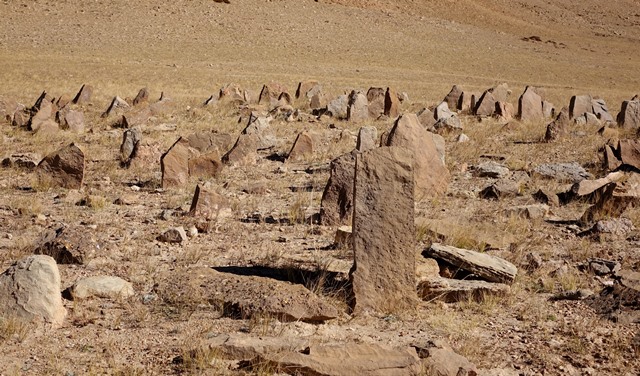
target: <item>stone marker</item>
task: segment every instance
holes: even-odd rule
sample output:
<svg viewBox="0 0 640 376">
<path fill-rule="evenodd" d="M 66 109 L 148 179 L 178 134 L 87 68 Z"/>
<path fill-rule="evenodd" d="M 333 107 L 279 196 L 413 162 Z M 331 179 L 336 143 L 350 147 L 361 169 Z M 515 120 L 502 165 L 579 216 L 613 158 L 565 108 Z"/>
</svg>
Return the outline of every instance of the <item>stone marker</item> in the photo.
<svg viewBox="0 0 640 376">
<path fill-rule="evenodd" d="M 90 260 L 94 259 L 96 254 L 100 247 L 91 234 L 84 226 L 75 226 L 57 225 L 45 230 L 37 241 L 33 253 L 45 255 L 52 257 L 59 264 L 75 264 L 86 265 Z M 76 202 L 71 203 L 76 205 Z"/>
<path fill-rule="evenodd" d="M 369 150 L 374 148 L 378 146 L 378 140 L 377 129 L 373 126 L 366 126 L 359 129 L 358 136 L 356 145 L 356 149 L 361 152 Z"/>
<path fill-rule="evenodd" d="M 613 117 L 609 112 L 609 110 L 604 99 L 599 98 L 595 98 L 592 100 L 593 114 L 602 122 L 613 122 L 615 121 Z"/>
<path fill-rule="evenodd" d="M 86 104 L 91 102 L 91 97 L 93 93 L 93 87 L 89 85 L 84 84 L 79 91 L 75 97 L 74 96 L 73 103 L 76 104 L 81 105 Z"/>
<path fill-rule="evenodd" d="M 321 201 L 320 215 L 322 224 L 331 226 L 338 225 L 351 225 L 352 221 L 353 203 L 353 194 L 354 178 L 356 151 L 343 155 L 333 160 L 330 165 L 330 177 L 324 190 Z"/>
<path fill-rule="evenodd" d="M 85 161 L 83 152 L 79 147 L 72 143 L 72 144 L 46 156 L 38 165 L 36 169 L 38 179 L 42 184 L 70 189 L 80 189 L 82 185 L 84 177 Z"/>
<path fill-rule="evenodd" d="M 470 272 L 487 281 L 492 282 L 510 284 L 514 282 L 517 272 L 517 268 L 509 262 L 503 259 L 487 254 L 440 244 L 438 243 L 433 243 L 430 248 L 425 250 L 426 256 L 442 260 L 454 266 Z"/>
<path fill-rule="evenodd" d="M 558 114 L 555 120 L 547 125 L 545 136 L 545 141 L 550 142 L 555 141 L 567 135 L 568 133 L 568 128 L 570 124 L 570 121 L 568 109 L 565 106 Z"/>
<path fill-rule="evenodd" d="M 123 139 L 122 143 L 120 147 L 120 161 L 122 165 L 128 167 L 130 164 L 132 159 L 135 158 L 141 139 L 141 132 L 139 128 L 135 127 L 136 128 L 131 128 L 123 132 Z"/>
<path fill-rule="evenodd" d="M 60 291 L 61 287 L 61 281 L 58 268 L 53 258 L 43 255 L 32 255 L 17 262 L 0 275 L 0 317 L 7 318 L 14 317 L 28 321 L 42 319 L 56 327 L 62 324 L 66 315 L 66 310 L 63 305 Z"/>
<path fill-rule="evenodd" d="M 640 100 L 633 100 L 629 101 L 624 101 L 621 106 L 621 109 L 617 117 L 617 122 L 619 126 L 624 128 L 631 129 L 636 129 L 640 128 Z"/>
<path fill-rule="evenodd" d="M 385 92 L 384 107 L 384 115 L 394 120 L 399 114 L 400 103 L 396 91 L 393 89 L 388 87 Z"/>
<path fill-rule="evenodd" d="M 134 106 L 136 106 L 146 102 L 148 102 L 150 94 L 148 88 L 144 87 L 145 88 L 140 89 L 138 93 L 132 102 Z"/>
<path fill-rule="evenodd" d="M 521 121 L 526 122 L 535 122 L 544 119 L 542 100 L 541 96 L 536 93 L 535 88 L 527 86 L 522 94 L 519 99 L 518 104 L 518 117 Z"/>
<path fill-rule="evenodd" d="M 632 167 L 637 170 L 640 170 L 640 141 L 636 140 L 628 139 L 618 141 L 617 154 L 622 164 L 627 166 Z"/>
<path fill-rule="evenodd" d="M 189 213 L 190 215 L 207 218 L 218 218 L 224 210 L 230 212 L 230 207 L 227 199 L 223 196 L 214 191 L 199 185 L 197 185 L 195 191 L 192 201 Z"/>
<path fill-rule="evenodd" d="M 195 155 L 195 151 L 188 146 L 188 141 L 181 137 L 174 143 L 166 153 L 162 155 L 161 160 L 162 182 L 162 187 L 163 189 L 181 186 L 181 185 L 186 184 L 189 178 L 189 160 Z"/>
<path fill-rule="evenodd" d="M 569 112 L 569 116 L 571 120 L 582 115 L 585 113 L 593 113 L 593 103 L 592 105 L 593 98 L 589 95 L 582 95 L 578 96 L 574 96 L 570 99 Z"/>
<path fill-rule="evenodd" d="M 476 280 L 464 280 L 444 278 L 422 278 L 417 283 L 417 287 L 418 293 L 421 299 L 427 301 L 438 300 L 450 303 L 473 300 L 471 301 L 482 302 L 489 296 L 505 296 L 510 292 L 510 288 L 507 284 L 489 282 Z"/>
<path fill-rule="evenodd" d="M 82 278 L 73 285 L 71 289 L 71 295 L 75 301 L 75 299 L 86 299 L 92 297 L 106 298 L 110 299 L 125 298 L 132 297 L 135 293 L 132 284 L 119 277 L 111 276 L 94 276 L 92 277 Z"/>
<path fill-rule="evenodd" d="M 313 153 L 314 149 L 314 144 L 313 139 L 308 132 L 302 132 L 298 134 L 289 153 L 288 154 L 287 161 L 298 161 L 303 160 L 310 157 Z"/>
<path fill-rule="evenodd" d="M 415 259 L 416 243 L 414 219 L 414 201 L 413 196 L 414 186 L 412 153 L 408 150 L 396 147 L 381 147 L 356 155 L 353 231 L 354 265 L 350 275 L 353 288 L 352 308 L 355 313 L 362 313 L 370 310 L 384 312 L 414 308 L 417 298 L 415 287 Z"/>
<path fill-rule="evenodd" d="M 405 148 L 413 152 L 414 156 L 414 162 L 413 166 L 415 186 L 415 196 L 418 200 L 428 197 L 439 196 L 447 191 L 450 175 L 438 151 L 434 140 L 419 122 L 415 114 L 405 114 L 398 118 L 387 139 L 387 146 L 395 146 Z"/>
<path fill-rule="evenodd" d="M 347 110 L 347 120 L 354 122 L 361 122 L 367 120 L 369 117 L 368 102 L 367 97 L 363 94 L 354 90 L 349 96 L 349 102 Z"/>
<path fill-rule="evenodd" d="M 349 100 L 347 95 L 340 95 L 335 99 L 329 102 L 327 106 L 327 112 L 333 117 L 337 119 L 347 119 L 347 113 Z M 311 103 L 313 104 L 313 99 Z"/>
<path fill-rule="evenodd" d="M 460 99 L 462 95 L 464 90 L 460 87 L 458 85 L 454 85 L 450 91 L 445 97 L 443 101 L 447 103 L 449 109 L 456 109 L 460 110 L 461 108 L 460 103 Z"/>
<path fill-rule="evenodd" d="M 214 151 L 201 155 L 192 157 L 188 162 L 189 177 L 202 178 L 215 178 L 219 175 L 223 168 L 223 165 L 220 159 L 218 152 Z"/>
<path fill-rule="evenodd" d="M 241 134 L 234 145 L 222 158 L 223 163 L 231 165 L 251 165 L 256 163 L 259 138 L 256 134 Z"/>
</svg>

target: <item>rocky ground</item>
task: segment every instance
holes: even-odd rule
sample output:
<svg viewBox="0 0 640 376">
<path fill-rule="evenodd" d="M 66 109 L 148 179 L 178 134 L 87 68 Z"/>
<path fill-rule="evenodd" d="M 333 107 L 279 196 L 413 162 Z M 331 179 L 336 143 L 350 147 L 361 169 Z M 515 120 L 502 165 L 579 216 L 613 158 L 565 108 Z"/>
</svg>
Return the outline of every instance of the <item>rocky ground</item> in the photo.
<svg viewBox="0 0 640 376">
<path fill-rule="evenodd" d="M 79 4 L 73 1 L 0 4 L 7 22 L 2 25 L 0 110 L 5 120 L 0 126 L 0 270 L 0 310 L 0 374 L 422 374 L 468 372 L 489 375 L 636 375 L 639 369 L 638 305 L 639 277 L 637 182 L 640 159 L 636 137 L 639 124 L 637 65 L 629 48 L 638 40 L 637 14 L 608 7 L 604 23 L 575 8 L 563 27 L 557 24 L 558 8 L 536 4 L 499 11 L 499 2 L 483 2 L 486 21 L 471 17 L 476 7 L 433 2 L 441 17 L 409 3 L 362 2 L 348 7 L 321 2 L 235 2 L 229 4 L 201 1 L 168 5 L 139 2 L 125 13 L 126 2 Z M 355 149 L 379 148 L 380 139 L 385 146 L 414 150 L 413 197 L 386 199 L 362 219 L 385 213 L 389 226 L 367 219 L 352 234 L 369 247 L 390 248 L 384 235 L 396 230 L 416 267 L 415 285 L 420 301 L 408 307 L 393 303 L 354 313 L 349 273 L 355 256 L 347 237 L 351 206 L 322 197 L 331 175 L 339 189 L 354 186 L 329 163 Z M 11 305 L 12 299 L 32 290 L 51 299 L 32 316 Z M 405 201 L 416 202 L 412 217 L 396 216 Z M 332 33 L 340 29 L 354 40 L 349 45 Z M 530 26 L 529 12 L 539 13 L 541 26 Z M 330 209 L 342 206 L 343 216 L 332 217 Z M 46 25 L 50 32 L 34 33 L 34 25 Z M 40 267 L 39 278 L 21 277 Z M 394 126 L 412 130 L 404 139 Z M 518 109 L 521 93 L 526 98 L 523 111 Z M 447 95 L 454 83 L 461 88 Z M 122 38 L 109 37 L 117 29 Z"/>
</svg>

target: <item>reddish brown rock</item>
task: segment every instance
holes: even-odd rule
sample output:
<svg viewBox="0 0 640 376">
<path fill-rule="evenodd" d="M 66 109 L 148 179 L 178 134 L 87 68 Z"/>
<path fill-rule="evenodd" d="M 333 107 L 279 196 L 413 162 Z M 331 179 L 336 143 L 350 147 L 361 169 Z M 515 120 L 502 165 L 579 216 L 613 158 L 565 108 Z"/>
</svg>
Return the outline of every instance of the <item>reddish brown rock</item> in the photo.
<svg viewBox="0 0 640 376">
<path fill-rule="evenodd" d="M 215 151 L 206 154 L 193 157 L 188 161 L 188 169 L 190 177 L 203 178 L 214 178 L 218 176 L 222 170 L 223 166 L 218 153 Z"/>
<path fill-rule="evenodd" d="M 68 110 L 61 113 L 61 118 L 59 122 L 63 127 L 63 129 L 67 129 L 71 131 L 76 133 L 80 133 L 84 132 L 85 128 L 85 124 L 84 115 L 81 111 L 72 110 Z"/>
<path fill-rule="evenodd" d="M 150 96 L 148 88 L 144 88 L 140 89 L 138 93 L 132 102 L 134 106 L 141 105 L 139 104 L 147 103 L 149 100 L 149 96 Z"/>
<path fill-rule="evenodd" d="M 68 146 L 48 155 L 41 161 L 36 169 L 38 179 L 40 183 L 48 186 L 59 187 L 70 189 L 80 189 L 82 185 L 84 177 L 85 161 L 83 151 L 73 143 Z"/>
<path fill-rule="evenodd" d="M 519 99 L 518 104 L 518 117 L 521 121 L 526 122 L 536 122 L 541 120 L 544 118 L 542 100 L 541 96 L 536 93 L 535 88 L 527 86 L 522 94 Z"/>
<path fill-rule="evenodd" d="M 302 160 L 309 157 L 313 154 L 314 148 L 314 144 L 312 136 L 306 132 L 301 132 L 297 137 L 288 155 L 287 160 L 290 161 L 297 161 Z"/>
<path fill-rule="evenodd" d="M 285 86 L 275 82 L 271 82 L 271 83 L 264 85 L 260 93 L 258 103 L 270 105 L 271 101 L 273 100 L 277 101 L 281 94 L 287 92 L 287 88 Z"/>
<path fill-rule="evenodd" d="M 353 203 L 353 192 L 355 165 L 355 157 L 358 152 L 352 152 L 343 155 L 333 160 L 330 165 L 330 177 L 324 190 L 321 201 L 320 215 L 322 224 L 331 226 L 338 225 L 351 225 L 352 221 Z"/>
<path fill-rule="evenodd" d="M 640 141 L 636 140 L 627 139 L 625 140 L 620 140 L 618 144 L 617 152 L 620 158 L 622 164 L 632 167 L 640 171 Z"/>
<path fill-rule="evenodd" d="M 90 85 L 84 84 L 74 98 L 73 101 L 74 104 L 82 105 L 87 104 L 91 102 L 91 97 L 93 93 L 93 87 Z"/>
<path fill-rule="evenodd" d="M 369 117 L 368 101 L 365 95 L 356 91 L 352 91 L 349 97 L 349 102 L 347 110 L 347 120 L 354 122 L 361 122 L 367 120 Z"/>
<path fill-rule="evenodd" d="M 67 107 L 68 104 L 72 102 L 72 98 L 67 94 L 64 94 L 58 98 L 55 103 L 56 107 L 59 109 L 63 109 L 63 108 Z"/>
<path fill-rule="evenodd" d="M 202 217 L 207 219 L 214 218 L 218 218 L 223 210 L 230 210 L 229 201 L 223 196 L 214 191 L 198 185 L 195 190 L 189 213 L 194 216 Z"/>
<path fill-rule="evenodd" d="M 241 134 L 234 145 L 222 158 L 223 163 L 231 165 L 249 165 L 256 164 L 258 144 L 259 140 L 257 134 Z"/>
<path fill-rule="evenodd" d="M 53 116 L 55 113 L 53 104 L 50 102 L 45 100 L 40 103 L 37 112 L 33 115 L 29 121 L 28 127 L 30 131 L 36 132 L 47 122 L 53 121 Z"/>
<path fill-rule="evenodd" d="M 543 115 L 545 119 L 554 118 L 556 115 L 556 111 L 555 106 L 551 103 L 547 101 L 543 101 L 542 103 L 542 107 Z"/>
<path fill-rule="evenodd" d="M 567 135 L 570 122 L 569 113 L 567 108 L 563 108 L 558 115 L 554 121 L 547 125 L 545 136 L 545 141 L 550 142 L 555 141 Z"/>
<path fill-rule="evenodd" d="M 514 108 L 512 104 L 508 102 L 496 102 L 495 106 L 496 106 L 494 114 L 496 117 L 502 121 L 507 121 L 507 122 L 512 120 L 514 116 Z"/>
<path fill-rule="evenodd" d="M 354 265 L 350 274 L 353 290 L 352 308 L 355 313 L 370 311 L 386 312 L 410 309 L 415 306 L 417 299 L 415 284 L 415 261 L 416 243 L 414 219 L 414 210 L 413 153 L 409 150 L 399 147 L 381 147 L 356 155 L 354 194 L 353 241 Z"/>
<path fill-rule="evenodd" d="M 405 148 L 413 152 L 414 156 L 415 195 L 418 200 L 428 197 L 432 197 L 440 195 L 446 192 L 450 177 L 449 172 L 438 151 L 434 140 L 419 122 L 416 114 L 406 114 L 398 118 L 387 139 L 387 146 L 396 146 Z"/>
<path fill-rule="evenodd" d="M 367 94 L 367 99 L 369 103 L 372 103 L 376 101 L 381 100 L 384 102 L 385 94 L 385 89 L 380 87 L 372 87 L 368 89 Z"/>
<path fill-rule="evenodd" d="M 295 98 L 298 99 L 304 98 L 309 99 L 321 91 L 321 87 L 318 81 L 314 80 L 304 81 L 300 82 L 298 86 L 295 94 Z"/>
<path fill-rule="evenodd" d="M 397 95 L 395 90 L 391 88 L 387 88 L 385 93 L 384 108 L 384 115 L 390 117 L 388 118 L 394 119 L 399 116 L 400 102 Z"/>
<path fill-rule="evenodd" d="M 231 84 L 226 84 L 220 89 L 219 94 L 219 100 L 226 102 L 245 102 L 245 95 L 241 87 L 237 84 L 229 83 Z"/>
<path fill-rule="evenodd" d="M 613 171 L 619 168 L 622 164 L 622 163 L 610 145 L 605 145 L 604 150 L 604 168 L 610 171 Z"/>
<path fill-rule="evenodd" d="M 184 138 L 179 138 L 161 158 L 162 182 L 162 188 L 165 189 L 180 186 L 186 184 L 189 178 L 189 160 L 195 155 L 195 151 L 188 146 L 188 142 Z"/>
</svg>

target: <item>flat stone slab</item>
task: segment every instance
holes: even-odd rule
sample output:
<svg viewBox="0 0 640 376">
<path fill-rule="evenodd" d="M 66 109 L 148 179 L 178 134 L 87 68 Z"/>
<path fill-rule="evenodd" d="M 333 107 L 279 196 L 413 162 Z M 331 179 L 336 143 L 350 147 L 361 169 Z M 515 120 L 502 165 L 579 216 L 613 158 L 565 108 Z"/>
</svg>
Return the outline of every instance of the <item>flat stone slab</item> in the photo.
<svg viewBox="0 0 640 376">
<path fill-rule="evenodd" d="M 172 272 L 161 277 L 156 290 L 161 297 L 171 304 L 193 304 L 198 305 L 204 303 L 220 306 L 225 316 L 240 319 L 248 319 L 254 316 L 270 316 L 284 322 L 298 321 L 311 322 L 320 322 L 336 318 L 339 314 L 338 309 L 322 299 L 301 285 L 294 284 L 269 278 L 228 273 L 222 273 L 210 268 L 198 268 Z"/>
<path fill-rule="evenodd" d="M 505 284 L 474 280 L 461 280 L 442 278 L 426 278 L 418 281 L 417 288 L 419 297 L 423 300 L 427 301 L 438 300 L 450 303 L 469 300 L 482 301 L 489 295 L 495 295 L 500 296 L 507 295 L 510 291 L 510 287 Z"/>
<path fill-rule="evenodd" d="M 425 250 L 426 256 L 439 259 L 474 274 L 483 279 L 490 282 L 504 283 L 511 284 L 515 279 L 517 272 L 517 268 L 511 263 L 503 259 L 483 253 L 473 251 L 444 245 L 437 243 L 433 243 L 431 247 Z"/>
</svg>

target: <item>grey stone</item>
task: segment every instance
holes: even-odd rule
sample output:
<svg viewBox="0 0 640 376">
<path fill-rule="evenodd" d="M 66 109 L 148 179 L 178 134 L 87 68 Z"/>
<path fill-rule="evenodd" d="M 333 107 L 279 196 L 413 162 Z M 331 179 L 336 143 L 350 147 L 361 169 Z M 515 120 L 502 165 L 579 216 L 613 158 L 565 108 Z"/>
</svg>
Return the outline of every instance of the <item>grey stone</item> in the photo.
<svg viewBox="0 0 640 376">
<path fill-rule="evenodd" d="M 134 290 L 132 284 L 119 277 L 111 276 L 94 276 L 81 279 L 74 284 L 72 288 L 72 295 L 74 299 L 86 299 L 91 297 L 108 298 L 112 299 L 121 298 L 127 298 L 134 295 Z"/>
</svg>

